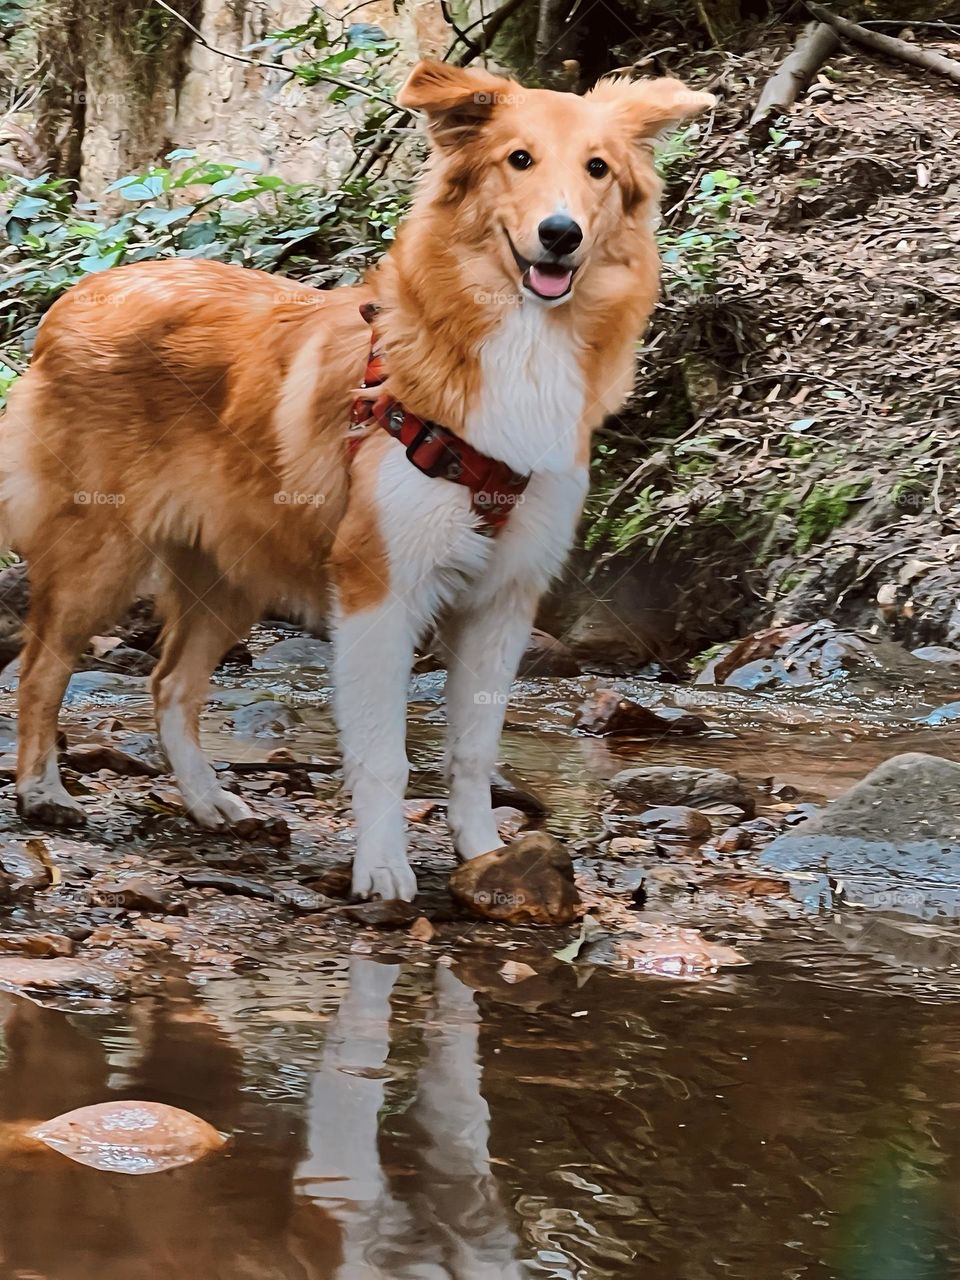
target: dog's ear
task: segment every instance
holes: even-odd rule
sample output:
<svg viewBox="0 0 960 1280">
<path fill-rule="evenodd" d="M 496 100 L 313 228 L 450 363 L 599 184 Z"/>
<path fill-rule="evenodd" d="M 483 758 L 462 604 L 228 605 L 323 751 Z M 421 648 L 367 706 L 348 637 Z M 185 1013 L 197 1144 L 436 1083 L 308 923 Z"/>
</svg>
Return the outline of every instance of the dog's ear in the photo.
<svg viewBox="0 0 960 1280">
<path fill-rule="evenodd" d="M 692 90 L 677 79 L 662 78 L 632 82 L 621 80 L 603 80 L 590 92 L 591 99 L 612 104 L 627 124 L 636 142 L 649 145 L 661 134 L 670 130 L 715 105 L 716 99 L 713 94 Z"/>
<path fill-rule="evenodd" d="M 432 60 L 423 60 L 417 64 L 397 96 L 397 103 L 404 108 L 423 111 L 426 115 L 433 140 L 443 146 L 457 146 L 489 119 L 498 105 L 507 101 L 515 101 L 521 87 L 508 80 L 480 69 L 466 69 Z"/>
</svg>

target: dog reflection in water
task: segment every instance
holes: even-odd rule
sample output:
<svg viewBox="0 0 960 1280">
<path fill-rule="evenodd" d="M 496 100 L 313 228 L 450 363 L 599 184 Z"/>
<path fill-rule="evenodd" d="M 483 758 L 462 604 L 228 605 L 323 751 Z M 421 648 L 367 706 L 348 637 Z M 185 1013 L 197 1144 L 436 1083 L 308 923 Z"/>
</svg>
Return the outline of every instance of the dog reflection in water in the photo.
<svg viewBox="0 0 960 1280">
<path fill-rule="evenodd" d="M 433 1014 L 426 1027 L 426 1057 L 416 1077 L 416 1098 L 406 1117 L 423 1137 L 414 1155 L 416 1175 L 402 1182 L 409 1189 L 401 1200 L 392 1189 L 381 1165 L 377 1128 L 385 1099 L 391 994 L 401 968 L 354 956 L 350 962 L 349 989 L 329 1030 L 321 1065 L 311 1087 L 307 1135 L 309 1154 L 298 1168 L 298 1191 L 334 1216 L 341 1233 L 342 1259 L 334 1280 L 520 1280 L 524 1273 L 515 1259 L 515 1243 L 491 1173 L 488 1148 L 489 1110 L 481 1094 L 478 1054 L 479 1016 L 473 993 L 444 964 L 437 965 Z"/>
</svg>

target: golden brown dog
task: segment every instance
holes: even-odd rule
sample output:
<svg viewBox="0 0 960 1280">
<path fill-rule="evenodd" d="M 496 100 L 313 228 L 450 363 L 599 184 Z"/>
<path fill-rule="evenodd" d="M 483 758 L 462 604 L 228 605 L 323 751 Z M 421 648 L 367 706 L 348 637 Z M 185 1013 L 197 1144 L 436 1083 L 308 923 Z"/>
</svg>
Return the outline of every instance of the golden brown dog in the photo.
<svg viewBox="0 0 960 1280">
<path fill-rule="evenodd" d="M 56 717 L 73 664 L 93 633 L 113 623 L 148 574 L 158 575 L 167 628 L 153 686 L 160 736 L 192 816 L 206 828 L 249 825 L 254 817 L 243 800 L 221 788 L 198 746 L 197 726 L 211 670 L 270 603 L 334 617 L 336 706 L 357 825 L 354 891 L 410 899 L 417 888 L 404 851 L 405 698 L 414 645 L 426 627 L 437 624 L 448 655 L 450 825 L 459 856 L 474 857 L 499 845 L 488 788 L 507 696 L 540 597 L 569 551 L 587 487 L 591 432 L 631 391 L 635 345 L 656 300 L 659 267 L 653 234 L 659 193 L 651 149 L 656 136 L 713 101 L 673 80 L 603 82 L 585 97 L 525 88 L 489 73 L 424 62 L 411 75 L 398 100 L 427 116 L 433 152 L 422 187 L 392 251 L 362 286 L 324 293 L 258 272 L 196 259 L 132 265 L 89 278 L 55 303 L 41 325 L 31 368 L 15 390 L 0 436 L 0 493 L 7 536 L 28 561 L 33 596 L 20 684 L 19 807 L 29 819 L 63 826 L 84 821 L 83 807 L 60 784 L 56 751 Z M 375 430 L 357 451 L 346 447 L 352 403 L 370 354 L 370 331 L 358 308 L 371 300 L 389 374 L 382 390 L 408 413 L 444 426 L 480 454 L 529 479 L 494 537 L 464 484 L 422 473 L 388 431 Z"/>
</svg>

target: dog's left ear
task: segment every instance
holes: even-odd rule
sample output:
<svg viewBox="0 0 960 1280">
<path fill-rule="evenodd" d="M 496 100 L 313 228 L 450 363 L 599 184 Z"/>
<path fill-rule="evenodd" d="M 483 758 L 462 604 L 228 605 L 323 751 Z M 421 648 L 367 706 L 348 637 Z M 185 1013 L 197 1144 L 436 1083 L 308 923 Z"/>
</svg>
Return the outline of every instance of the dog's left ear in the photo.
<svg viewBox="0 0 960 1280">
<path fill-rule="evenodd" d="M 431 60 L 424 60 L 417 64 L 397 96 L 397 103 L 404 108 L 423 111 L 426 115 L 433 140 L 443 146 L 457 146 L 487 121 L 499 104 L 514 100 L 522 91 L 518 84 L 480 69 L 467 69 Z"/>
<path fill-rule="evenodd" d="M 633 81 L 602 81 L 589 93 L 591 98 L 614 105 L 622 115 L 635 140 L 640 143 L 651 144 L 659 136 L 715 105 L 717 100 L 713 94 L 692 90 L 675 78 Z"/>
</svg>

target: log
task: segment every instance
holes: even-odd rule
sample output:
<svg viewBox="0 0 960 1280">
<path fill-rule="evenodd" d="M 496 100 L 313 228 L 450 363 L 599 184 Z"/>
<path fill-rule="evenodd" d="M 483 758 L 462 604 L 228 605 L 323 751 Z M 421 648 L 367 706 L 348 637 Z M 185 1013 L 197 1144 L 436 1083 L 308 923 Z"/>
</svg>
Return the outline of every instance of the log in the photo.
<svg viewBox="0 0 960 1280">
<path fill-rule="evenodd" d="M 807 9 L 819 22 L 828 23 L 842 37 L 870 50 L 945 77 L 960 85 L 960 62 L 936 52 L 864 27 L 832 13 L 818 4 L 807 2 Z"/>
<path fill-rule="evenodd" d="M 825 22 L 811 21 L 804 29 L 792 51 L 765 85 L 749 123 L 750 128 L 776 114 L 784 114 L 807 87 L 818 70 L 840 45 L 839 36 L 832 26 Z"/>
</svg>

